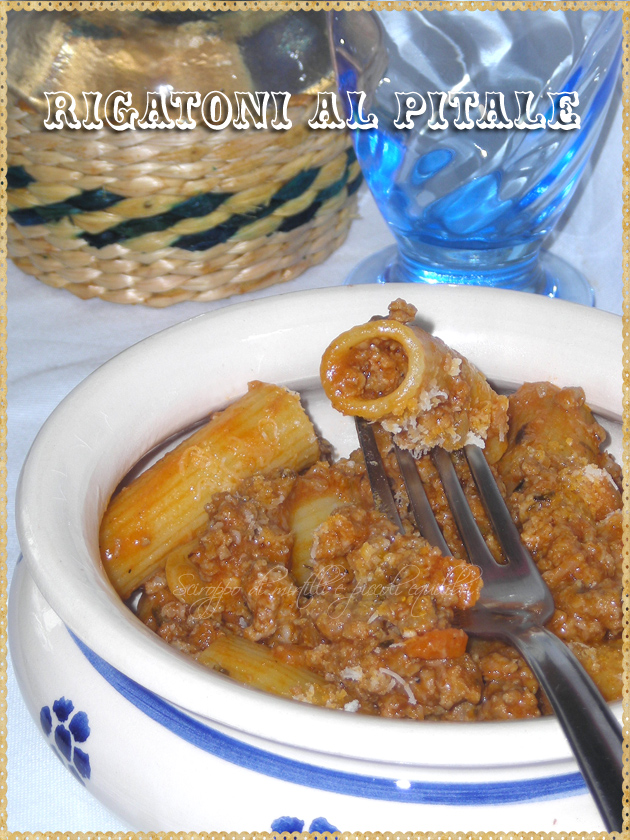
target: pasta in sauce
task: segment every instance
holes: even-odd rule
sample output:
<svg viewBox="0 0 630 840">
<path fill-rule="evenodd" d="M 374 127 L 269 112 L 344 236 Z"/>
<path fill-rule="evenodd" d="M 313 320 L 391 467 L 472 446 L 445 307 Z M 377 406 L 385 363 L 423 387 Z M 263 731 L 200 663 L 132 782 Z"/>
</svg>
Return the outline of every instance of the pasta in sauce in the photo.
<svg viewBox="0 0 630 840">
<path fill-rule="evenodd" d="M 235 470 L 222 455 L 223 437 L 206 433 L 217 489 L 204 498 L 203 525 L 188 529 L 179 522 L 180 540 L 163 539 L 163 547 L 130 575 L 119 572 L 135 566 L 115 523 L 152 520 L 145 500 L 164 493 L 172 474 L 159 462 L 140 477 L 142 493 L 130 488 L 112 500 L 100 537 L 105 568 L 114 567 L 111 580 L 123 597 L 129 597 L 129 577 L 142 587 L 137 616 L 166 642 L 196 658 L 201 664 L 253 686 L 298 700 L 361 713 L 421 720 L 491 720 L 535 717 L 550 711 L 532 672 L 519 654 L 505 642 L 472 640 L 457 626 L 456 612 L 473 606 L 483 585 L 477 567 L 468 562 L 427 451 L 438 442 L 456 451 L 470 435 L 484 444 L 512 514 L 553 595 L 557 608 L 548 627 L 572 648 L 609 701 L 621 697 L 621 474 L 612 457 L 600 449 L 605 433 L 593 417 L 579 388 L 561 389 L 547 383 L 527 383 L 508 399 L 497 395 L 471 362 L 409 323 L 415 312 L 401 300 L 390 306 L 389 333 L 368 330 L 349 331 L 324 354 L 321 376 L 332 401 L 347 401 L 341 410 L 356 413 L 356 400 L 372 406 L 380 450 L 403 513 L 405 535 L 375 509 L 360 450 L 334 463 L 313 445 L 315 431 L 294 394 L 259 382 L 252 388 L 264 401 L 245 396 L 211 421 L 224 431 L 231 452 L 240 452 L 239 436 L 270 422 L 279 441 L 293 429 L 286 460 L 271 445 L 264 464 L 238 455 L 244 466 Z M 391 431 L 411 448 L 453 556 L 444 557 L 415 531 L 406 513 L 406 496 L 391 447 Z M 464 458 L 456 454 L 456 466 L 481 527 L 495 553 L 499 555 Z M 175 457 L 180 466 L 191 445 L 184 441 Z M 207 470 L 197 449 L 198 469 Z"/>
</svg>

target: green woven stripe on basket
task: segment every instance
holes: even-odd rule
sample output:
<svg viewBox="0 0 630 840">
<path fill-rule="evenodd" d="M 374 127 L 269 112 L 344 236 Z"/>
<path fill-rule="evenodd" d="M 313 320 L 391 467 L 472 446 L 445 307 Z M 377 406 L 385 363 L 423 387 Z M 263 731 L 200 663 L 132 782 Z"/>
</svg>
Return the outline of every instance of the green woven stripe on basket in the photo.
<svg viewBox="0 0 630 840">
<path fill-rule="evenodd" d="M 274 195 L 268 205 L 258 208 L 255 212 L 247 214 L 235 214 L 225 222 L 209 230 L 194 234 L 182 236 L 172 242 L 170 246 L 192 251 L 207 250 L 230 239 L 244 226 L 267 216 L 283 205 L 287 201 L 297 197 L 312 184 L 319 170 L 307 170 L 290 181 Z M 356 158 L 351 147 L 347 152 L 347 160 L 344 173 L 338 181 L 324 188 L 317 193 L 311 205 L 300 212 L 286 218 L 278 226 L 277 231 L 287 232 L 305 224 L 313 218 L 324 202 L 340 192 L 347 183 L 351 166 Z M 295 191 L 293 182 L 308 173 L 313 176 L 304 179 L 300 192 Z"/>
<path fill-rule="evenodd" d="M 21 166 L 10 166 L 7 170 L 7 187 L 9 190 L 20 189 L 25 187 L 36 180 Z"/>
<path fill-rule="evenodd" d="M 148 217 L 128 220 L 97 234 L 82 233 L 81 237 L 91 246 L 98 248 L 131 239 L 148 233 L 164 231 L 183 219 L 202 217 L 208 215 L 218 208 L 221 204 L 233 195 L 233 193 L 215 193 L 211 192 L 194 196 L 174 206 L 168 211 Z"/>
<path fill-rule="evenodd" d="M 301 212 L 287 218 L 281 223 L 277 229 L 280 232 L 287 232 L 309 222 L 316 214 L 320 208 L 325 202 L 339 193 L 346 186 L 349 173 L 349 167 L 347 166 L 343 176 L 336 182 L 318 192 L 316 199 L 310 206 Z"/>
<path fill-rule="evenodd" d="M 31 226 L 57 222 L 66 217 L 70 217 L 79 213 L 101 211 L 117 204 L 125 198 L 102 188 L 83 192 L 78 195 L 59 202 L 10 211 L 9 214 L 16 223 L 26 227 Z M 10 204 L 10 190 L 8 196 Z"/>
<path fill-rule="evenodd" d="M 192 251 L 205 250 L 228 240 L 233 236 L 243 227 L 270 215 L 288 201 L 295 199 L 309 188 L 317 177 L 319 169 L 310 169 L 298 174 L 273 195 L 268 204 L 261 206 L 250 212 L 242 214 L 234 214 L 229 219 L 213 228 L 199 233 L 181 236 L 173 242 L 172 246 Z"/>
<path fill-rule="evenodd" d="M 77 232 L 77 237 L 83 239 L 89 245 L 98 249 L 150 233 L 165 231 L 184 219 L 201 218 L 209 215 L 234 194 L 230 192 L 209 192 L 191 197 L 156 215 L 126 220 L 98 233 Z M 311 187 L 320 172 L 320 167 L 301 171 L 274 193 L 268 202 L 248 212 L 234 214 L 225 221 L 205 231 L 176 237 L 170 245 L 189 251 L 206 250 L 235 236 L 242 228 L 270 215 L 287 203 L 299 197 Z M 9 211 L 9 215 L 18 225 L 29 226 L 58 222 L 65 217 L 105 210 L 126 199 L 122 196 L 99 187 L 59 202 Z M 324 203 L 336 195 L 346 186 L 349 196 L 357 189 L 361 181 L 360 175 L 348 184 L 351 166 L 357 159 L 351 146 L 346 151 L 346 163 L 343 175 L 335 182 L 319 190 L 308 207 L 280 221 L 277 231 L 288 232 L 310 221 Z M 23 189 L 35 180 L 22 166 L 10 167 L 7 179 L 13 189 Z"/>
</svg>

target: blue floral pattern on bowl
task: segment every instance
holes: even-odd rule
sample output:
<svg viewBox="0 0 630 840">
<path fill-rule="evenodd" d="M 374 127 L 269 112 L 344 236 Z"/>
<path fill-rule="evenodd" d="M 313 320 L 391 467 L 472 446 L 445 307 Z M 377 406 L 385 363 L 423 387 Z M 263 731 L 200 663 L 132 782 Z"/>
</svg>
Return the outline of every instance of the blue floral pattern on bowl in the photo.
<svg viewBox="0 0 630 840">
<path fill-rule="evenodd" d="M 45 735 L 50 739 L 52 734 L 51 747 L 69 770 L 81 784 L 85 785 L 85 779 L 89 779 L 91 774 L 89 755 L 76 744 L 86 742 L 90 734 L 88 715 L 82 711 L 74 711 L 74 703 L 62 696 L 52 704 L 52 713 L 49 706 L 43 706 L 40 712 L 40 723 Z"/>
<path fill-rule="evenodd" d="M 272 822 L 271 827 L 273 832 L 281 833 L 303 833 L 305 822 L 297 817 L 282 816 Z M 331 833 L 339 833 L 340 830 L 331 824 L 323 817 L 317 817 L 312 820 L 308 830 L 309 833 Z"/>
</svg>

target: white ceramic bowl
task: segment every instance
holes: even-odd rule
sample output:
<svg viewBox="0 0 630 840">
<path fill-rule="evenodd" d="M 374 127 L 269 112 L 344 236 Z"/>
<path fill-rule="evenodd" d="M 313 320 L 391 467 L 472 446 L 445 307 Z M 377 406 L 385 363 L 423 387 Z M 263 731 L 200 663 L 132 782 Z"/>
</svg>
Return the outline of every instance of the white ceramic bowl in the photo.
<svg viewBox="0 0 630 840">
<path fill-rule="evenodd" d="M 604 417 L 617 455 L 621 447 L 622 357 L 621 318 L 605 313 L 525 294 L 461 287 L 365 286 L 338 288 L 273 297 L 200 316 L 139 343 L 98 369 L 65 399 L 42 428 L 24 465 L 18 492 L 18 532 L 25 561 L 18 564 L 10 599 L 10 644 L 18 680 L 33 717 L 69 769 L 103 803 L 140 830 L 263 831 L 289 829 L 391 830 L 602 829 L 558 723 L 552 718 L 524 722 L 453 724 L 377 719 L 290 702 L 244 687 L 200 666 L 161 641 L 122 604 L 103 573 L 98 554 L 98 525 L 111 492 L 140 457 L 167 437 L 243 393 L 252 378 L 297 388 L 317 426 L 343 456 L 356 447 L 352 424 L 331 410 L 318 384 L 319 359 L 328 342 L 341 331 L 387 309 L 390 300 L 400 295 L 416 305 L 423 323 L 471 359 L 499 386 L 544 379 L 560 385 L 583 385 L 591 405 Z"/>
</svg>

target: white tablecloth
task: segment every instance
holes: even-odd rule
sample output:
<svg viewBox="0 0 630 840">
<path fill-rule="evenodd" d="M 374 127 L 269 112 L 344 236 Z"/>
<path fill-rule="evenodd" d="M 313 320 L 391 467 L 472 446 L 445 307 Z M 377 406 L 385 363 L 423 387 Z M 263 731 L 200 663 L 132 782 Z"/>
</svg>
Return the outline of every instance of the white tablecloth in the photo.
<svg viewBox="0 0 630 840">
<path fill-rule="evenodd" d="M 14 524 L 14 499 L 18 474 L 32 440 L 51 411 L 73 387 L 104 361 L 138 340 L 195 315 L 235 302 L 303 289 L 339 285 L 362 258 L 392 242 L 392 237 L 365 189 L 360 196 L 360 218 L 353 224 L 348 240 L 332 257 L 291 283 L 214 304 L 182 304 L 162 310 L 108 304 L 99 300 L 83 301 L 66 292 L 49 288 L 8 264 L 8 571 L 10 579 L 19 551 Z M 8 674 L 8 827 L 10 831 L 119 831 L 132 830 L 98 804 L 59 763 L 25 709 L 9 661 Z M 548 244 L 551 250 L 583 271 L 595 290 L 597 307 L 622 314 L 622 144 L 621 91 L 592 162 L 592 169 Z"/>
</svg>

